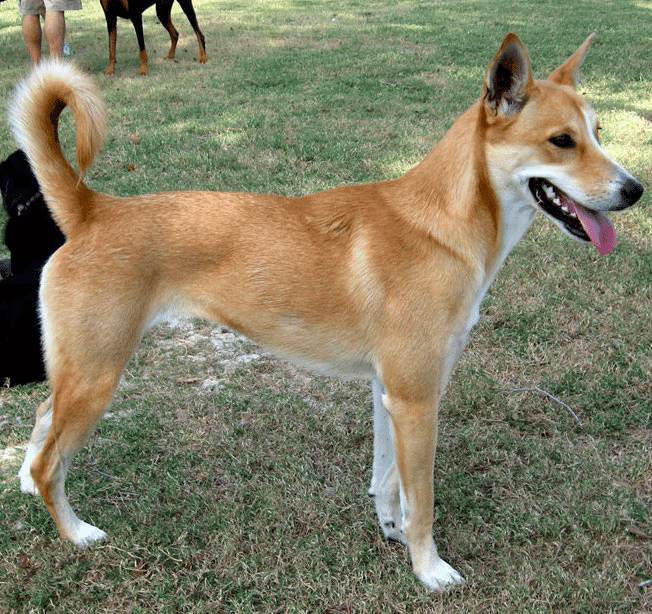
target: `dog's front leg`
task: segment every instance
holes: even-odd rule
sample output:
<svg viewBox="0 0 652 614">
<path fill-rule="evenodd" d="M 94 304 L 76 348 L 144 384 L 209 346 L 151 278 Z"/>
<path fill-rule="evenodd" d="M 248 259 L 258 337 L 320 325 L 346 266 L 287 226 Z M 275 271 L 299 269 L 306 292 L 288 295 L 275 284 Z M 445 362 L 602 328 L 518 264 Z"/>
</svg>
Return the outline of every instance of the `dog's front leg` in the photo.
<svg viewBox="0 0 652 614">
<path fill-rule="evenodd" d="M 383 531 L 385 538 L 406 544 L 405 537 L 403 533 L 403 522 L 400 501 L 400 486 L 398 468 L 396 464 L 393 429 L 389 415 L 382 402 L 382 396 L 386 393 L 380 379 L 374 379 L 372 385 L 374 412 L 374 452 L 372 482 L 368 493 L 374 497 L 376 510 L 380 526 Z"/>
<path fill-rule="evenodd" d="M 113 75 L 115 71 L 116 57 L 117 20 L 117 15 L 111 0 L 100 0 L 102 8 L 104 12 L 108 32 L 109 44 L 109 64 L 105 74 L 109 75 Z"/>
<path fill-rule="evenodd" d="M 105 12 L 108 32 L 109 40 L 109 64 L 105 74 L 109 75 L 115 74 L 117 38 L 117 16 L 113 14 Z"/>
<path fill-rule="evenodd" d="M 401 395 L 393 395 L 390 386 L 382 398 L 382 403 L 391 417 L 394 430 L 394 442 L 396 461 L 399 471 L 401 491 L 400 496 L 403 533 L 410 552 L 414 573 L 431 590 L 440 591 L 450 585 L 462 583 L 463 579 L 459 573 L 439 557 L 432 536 L 434 496 L 433 491 L 433 477 L 437 430 L 437 422 L 436 399 L 414 400 Z"/>
<path fill-rule="evenodd" d="M 140 75 L 146 75 L 149 73 L 148 64 L 148 58 L 144 38 L 142 19 L 142 14 L 135 10 L 134 10 L 131 16 L 131 20 L 136 33 L 138 43 L 140 52 Z"/>
</svg>

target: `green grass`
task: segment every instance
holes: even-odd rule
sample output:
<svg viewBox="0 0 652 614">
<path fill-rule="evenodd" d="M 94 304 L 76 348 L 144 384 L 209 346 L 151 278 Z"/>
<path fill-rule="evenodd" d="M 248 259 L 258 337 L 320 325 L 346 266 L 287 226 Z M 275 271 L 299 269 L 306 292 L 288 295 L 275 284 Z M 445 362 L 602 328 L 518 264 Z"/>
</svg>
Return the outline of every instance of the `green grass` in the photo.
<svg viewBox="0 0 652 614">
<path fill-rule="evenodd" d="M 482 317 L 444 399 L 435 480 L 435 537 L 441 552 L 468 580 L 463 589 L 442 595 L 429 595 L 413 577 L 405 548 L 381 539 L 368 489 L 372 454 L 371 399 L 366 383 L 332 380 L 295 369 L 241 338 L 215 348 L 221 338 L 207 322 L 152 331 L 128 368 L 109 415 L 75 460 L 67 490 L 78 514 L 109 532 L 109 541 L 81 553 L 60 539 L 41 501 L 20 494 L 15 478 L 37 405 L 47 394 L 47 385 L 0 390 L 0 612 L 405 612 L 644 613 L 652 610 L 652 589 L 637 586 L 652 577 L 652 376 L 650 310 L 652 270 L 652 224 L 649 192 L 652 181 L 652 20 L 652 1 L 568 1 L 302 2 L 194 0 L 207 43 L 208 65 L 198 65 L 196 39 L 177 5 L 173 15 L 181 36 L 177 63 L 165 60 L 169 41 L 151 9 L 144 16 L 151 75 L 139 78 L 136 38 L 129 23 L 119 23 L 117 75 L 105 77 L 108 56 L 106 28 L 98 1 L 69 16 L 69 40 L 79 65 L 95 75 L 109 111 L 108 141 L 88 179 L 93 188 L 121 195 L 176 189 L 244 190 L 297 195 L 345 184 L 396 177 L 416 164 L 479 94 L 486 66 L 508 30 L 518 33 L 529 48 L 537 76 L 546 76 L 594 30 L 598 37 L 584 67 L 581 90 L 600 115 L 606 149 L 644 182 L 648 191 L 635 209 L 614 216 L 620 245 L 608 258 L 570 240 L 540 219 L 513 253 L 482 307 Z M 0 3 L 0 99 L 5 100 L 30 65 L 14 3 Z M 0 123 L 0 159 L 16 148 L 5 125 Z M 64 121 L 63 140 L 68 152 L 75 136 Z"/>
</svg>

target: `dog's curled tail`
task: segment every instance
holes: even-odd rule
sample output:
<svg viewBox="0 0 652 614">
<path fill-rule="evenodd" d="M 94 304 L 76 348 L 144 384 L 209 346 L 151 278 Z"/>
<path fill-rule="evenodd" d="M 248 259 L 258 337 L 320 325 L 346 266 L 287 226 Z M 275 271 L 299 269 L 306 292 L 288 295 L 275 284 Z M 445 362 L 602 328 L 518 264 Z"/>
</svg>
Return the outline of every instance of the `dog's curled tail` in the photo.
<svg viewBox="0 0 652 614">
<path fill-rule="evenodd" d="M 103 102 L 91 78 L 67 60 L 42 60 L 18 86 L 9 104 L 9 122 L 14 136 L 20 148 L 26 153 L 54 219 L 66 236 L 79 223 L 92 218 L 93 199 L 91 190 L 81 181 L 83 174 L 91 165 L 96 154 L 103 144 L 105 136 L 106 116 Z M 76 155 L 80 173 L 76 172 L 66 159 L 60 146 L 58 128 L 60 115 L 67 105 L 71 109 L 76 123 Z"/>
</svg>

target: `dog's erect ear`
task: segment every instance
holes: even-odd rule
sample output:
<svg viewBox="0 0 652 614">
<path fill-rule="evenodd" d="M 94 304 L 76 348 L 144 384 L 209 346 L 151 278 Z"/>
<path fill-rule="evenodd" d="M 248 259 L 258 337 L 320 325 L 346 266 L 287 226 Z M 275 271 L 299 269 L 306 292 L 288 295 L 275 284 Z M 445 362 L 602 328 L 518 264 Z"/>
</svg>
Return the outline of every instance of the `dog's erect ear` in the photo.
<svg viewBox="0 0 652 614">
<path fill-rule="evenodd" d="M 559 84 L 574 87 L 579 79 L 579 70 L 583 62 L 595 36 L 595 32 L 588 37 L 577 51 L 563 64 L 554 71 L 548 78 L 549 80 Z"/>
<path fill-rule="evenodd" d="M 508 34 L 499 51 L 487 68 L 485 84 L 485 104 L 497 114 L 501 113 L 508 117 L 518 113 L 526 103 L 534 80 L 527 50 L 518 37 L 513 34 Z"/>
</svg>

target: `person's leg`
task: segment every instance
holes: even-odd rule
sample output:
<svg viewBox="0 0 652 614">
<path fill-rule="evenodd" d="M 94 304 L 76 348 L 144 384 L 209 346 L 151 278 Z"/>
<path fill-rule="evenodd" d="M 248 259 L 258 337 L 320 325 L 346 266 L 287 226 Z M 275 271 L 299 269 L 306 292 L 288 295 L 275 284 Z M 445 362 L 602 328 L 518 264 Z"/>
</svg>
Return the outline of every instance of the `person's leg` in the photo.
<svg viewBox="0 0 652 614">
<path fill-rule="evenodd" d="M 50 56 L 54 58 L 63 58 L 63 47 L 65 36 L 65 20 L 64 11 L 46 10 L 44 22 L 44 34 L 48 43 Z"/>
<path fill-rule="evenodd" d="M 39 63 L 41 55 L 41 45 L 42 37 L 40 19 L 40 15 L 36 14 L 24 14 L 22 20 L 22 25 L 23 35 L 32 60 L 35 65 Z"/>
</svg>

